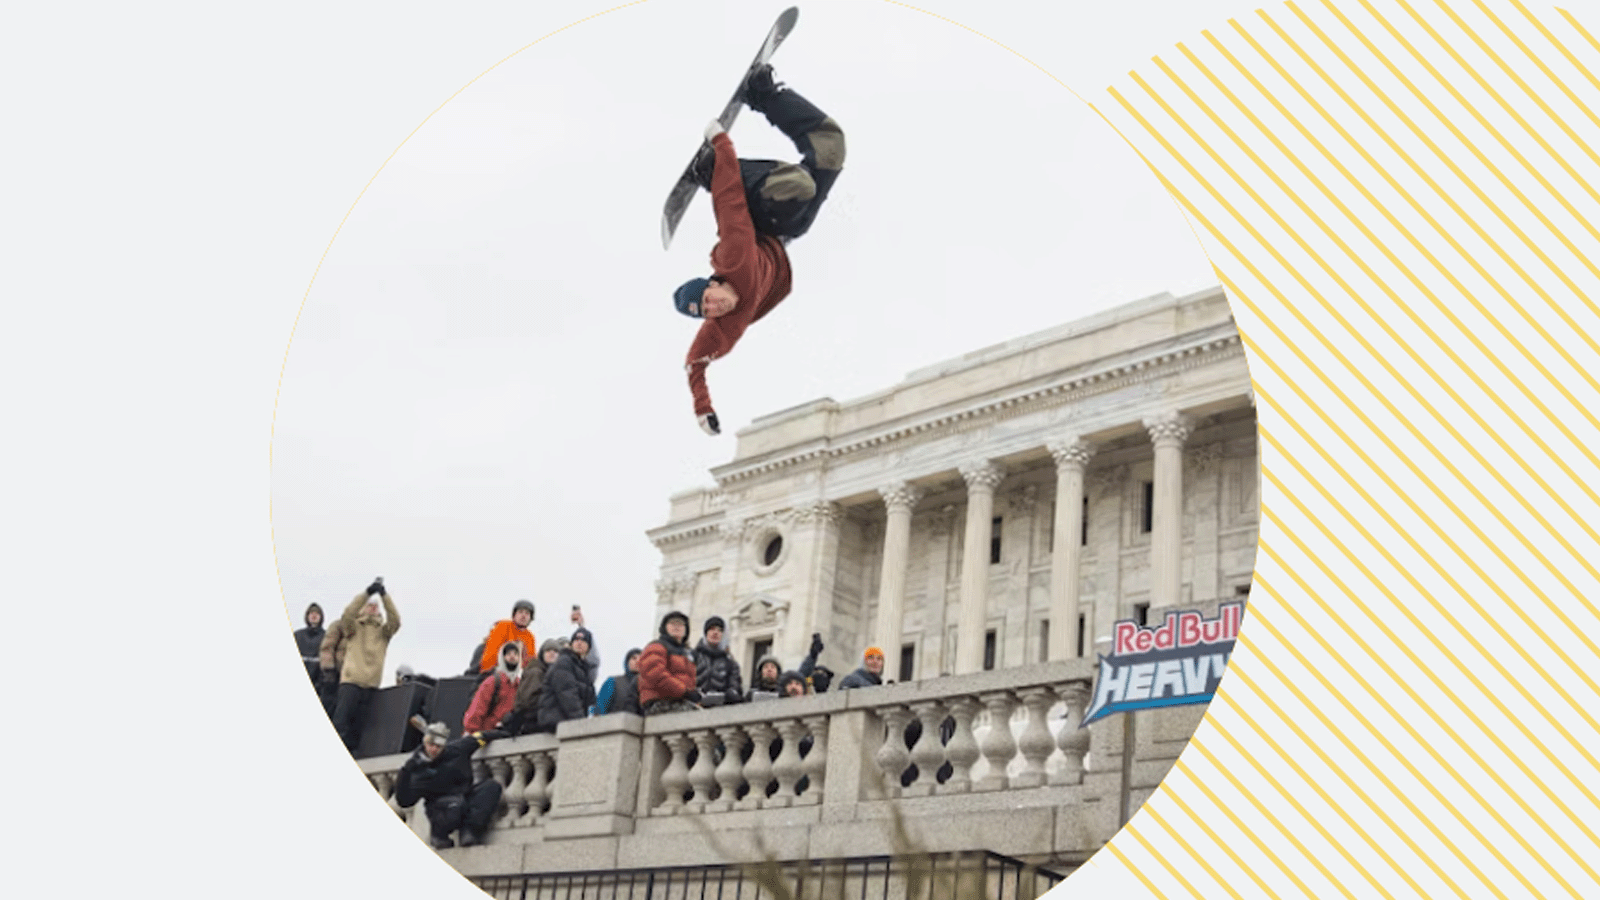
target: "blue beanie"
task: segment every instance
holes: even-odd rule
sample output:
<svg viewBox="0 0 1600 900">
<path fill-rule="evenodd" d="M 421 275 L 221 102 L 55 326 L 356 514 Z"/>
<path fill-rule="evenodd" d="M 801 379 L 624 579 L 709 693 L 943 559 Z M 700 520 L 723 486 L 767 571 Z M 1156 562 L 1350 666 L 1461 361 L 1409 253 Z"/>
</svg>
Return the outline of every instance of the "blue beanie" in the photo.
<svg viewBox="0 0 1600 900">
<path fill-rule="evenodd" d="M 676 309 L 684 315 L 695 318 L 703 318 L 703 313 L 701 308 L 704 292 L 710 282 L 705 278 L 695 278 L 686 282 L 675 291 L 674 298 Z"/>
</svg>

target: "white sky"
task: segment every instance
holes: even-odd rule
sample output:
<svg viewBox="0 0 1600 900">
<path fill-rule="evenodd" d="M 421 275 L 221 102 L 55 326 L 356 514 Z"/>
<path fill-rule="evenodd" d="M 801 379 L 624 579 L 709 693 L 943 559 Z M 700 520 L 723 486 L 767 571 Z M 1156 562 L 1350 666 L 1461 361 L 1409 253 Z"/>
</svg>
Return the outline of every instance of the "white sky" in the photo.
<svg viewBox="0 0 1600 900">
<path fill-rule="evenodd" d="M 659 556 L 643 532 L 664 522 L 669 494 L 712 481 L 706 470 L 732 457 L 735 431 L 755 417 L 824 396 L 846 400 L 890 386 L 913 369 L 1160 291 L 1186 292 L 1214 283 L 1204 256 L 1175 207 L 1125 144 L 1071 92 L 1015 55 L 952 24 L 888 4 L 804 4 L 798 26 L 774 61 L 779 76 L 842 123 L 850 150 L 844 173 L 810 234 L 791 245 L 795 292 L 708 376 L 725 435 L 710 439 L 697 429 L 681 365 L 696 325 L 671 310 L 669 292 L 686 278 L 703 273 L 715 232 L 707 196 L 697 197 L 669 253 L 659 248 L 659 215 L 665 195 L 783 3 L 647 4 L 585 22 L 503 62 L 450 101 L 389 160 L 342 227 L 308 294 L 287 359 L 273 442 L 272 519 L 283 588 L 294 619 L 311 599 L 333 614 L 376 573 L 386 576 L 404 621 L 387 660 L 437 675 L 459 674 L 475 644 L 520 596 L 536 602 L 539 639 L 566 632 L 569 605 L 583 605 L 611 673 L 627 648 L 651 639 Z M 796 157 L 792 144 L 747 109 L 731 133 L 742 156 Z M 826 661 L 844 670 L 855 651 L 831 647 Z"/>
</svg>

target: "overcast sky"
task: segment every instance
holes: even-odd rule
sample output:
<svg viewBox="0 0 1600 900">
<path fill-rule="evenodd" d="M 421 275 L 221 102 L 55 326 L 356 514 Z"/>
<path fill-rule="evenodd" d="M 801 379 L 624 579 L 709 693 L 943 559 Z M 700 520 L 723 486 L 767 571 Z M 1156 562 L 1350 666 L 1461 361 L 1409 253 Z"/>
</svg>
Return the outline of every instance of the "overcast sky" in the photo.
<svg viewBox="0 0 1600 900">
<path fill-rule="evenodd" d="M 1071 92 L 1005 49 L 940 20 L 885 4 L 809 4 L 774 63 L 780 78 L 841 122 L 850 151 L 844 172 L 810 234 L 791 245 L 794 294 L 709 373 L 725 435 L 711 439 L 697 428 L 681 365 L 696 325 L 671 310 L 670 290 L 706 269 L 715 229 L 707 196 L 697 196 L 669 252 L 659 246 L 661 204 L 783 3 L 736 3 L 628 8 L 572 28 L 502 63 L 450 101 L 387 162 L 341 229 L 309 292 L 288 354 L 273 443 L 273 531 L 285 593 L 295 617 L 313 599 L 333 614 L 375 575 L 384 574 L 404 621 L 387 660 L 436 675 L 459 674 L 475 644 L 519 597 L 535 601 L 539 640 L 567 631 L 570 605 L 582 604 L 611 673 L 627 648 L 651 639 L 659 556 L 643 532 L 666 521 L 668 495 L 712 481 L 706 469 L 731 459 L 737 431 L 755 417 L 822 397 L 846 401 L 896 383 L 913 369 L 1164 290 L 1182 294 L 1214 282 L 1188 226 L 1127 146 Z M 731 132 L 740 155 L 795 158 L 795 150 L 762 116 L 745 111 Z M 851 648 L 833 648 L 826 658 L 840 669 L 855 656 Z"/>
</svg>

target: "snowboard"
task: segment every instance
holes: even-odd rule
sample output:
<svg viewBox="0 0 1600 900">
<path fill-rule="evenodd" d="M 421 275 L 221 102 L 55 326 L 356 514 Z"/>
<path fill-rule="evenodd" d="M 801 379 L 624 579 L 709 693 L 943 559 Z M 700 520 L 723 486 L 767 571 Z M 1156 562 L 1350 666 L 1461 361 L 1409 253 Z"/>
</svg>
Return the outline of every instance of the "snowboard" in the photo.
<svg viewBox="0 0 1600 900">
<path fill-rule="evenodd" d="M 792 30 L 798 18 L 798 8 L 792 7 L 782 12 L 769 32 L 754 59 L 741 75 L 738 87 L 718 119 L 725 130 L 730 130 L 743 106 L 743 90 L 745 81 L 751 71 L 769 62 L 781 44 Z M 708 140 L 696 152 L 671 190 L 664 208 L 661 230 L 664 250 L 669 248 L 676 230 L 690 203 L 700 188 L 692 174 L 701 154 L 712 152 Z"/>
</svg>

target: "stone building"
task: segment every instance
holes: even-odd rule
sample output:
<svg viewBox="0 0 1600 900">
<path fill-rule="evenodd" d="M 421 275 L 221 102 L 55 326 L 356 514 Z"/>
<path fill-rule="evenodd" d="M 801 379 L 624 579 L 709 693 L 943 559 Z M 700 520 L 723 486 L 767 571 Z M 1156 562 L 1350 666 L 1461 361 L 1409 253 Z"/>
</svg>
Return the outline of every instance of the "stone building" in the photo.
<svg viewBox="0 0 1600 900">
<path fill-rule="evenodd" d="M 829 647 L 822 660 L 841 674 L 855 667 L 869 644 L 886 649 L 885 678 L 902 682 L 1091 655 L 1118 618 L 1153 616 L 1174 605 L 1214 612 L 1218 602 L 1247 595 L 1253 567 L 1259 515 L 1256 423 L 1245 355 L 1223 291 L 1214 288 L 1183 297 L 1161 294 L 913 372 L 900 384 L 850 403 L 824 399 L 766 416 L 739 433 L 735 458 L 712 471 L 716 484 L 674 495 L 668 522 L 648 533 L 663 555 L 656 615 L 680 608 L 697 624 L 713 614 L 727 618 L 733 648 L 746 672 L 769 649 L 791 667 L 804 655 L 811 633 L 820 631 Z"/>
<path fill-rule="evenodd" d="M 505 790 L 486 844 L 440 851 L 444 859 L 494 897 L 598 896 L 691 897 L 753 885 L 749 867 L 766 860 L 797 871 L 833 872 L 839 896 L 909 896 L 906 855 L 913 849 L 943 867 L 974 860 L 986 885 L 961 895 L 1009 899 L 1038 896 L 1102 848 L 1159 786 L 1205 714 L 1201 705 L 1141 709 L 1084 723 L 1099 642 L 1119 619 L 1190 607 L 1211 614 L 1250 588 L 1259 519 L 1256 425 L 1246 361 L 1224 294 L 1214 289 L 1179 298 L 1163 294 L 927 368 L 879 394 L 845 403 L 821 400 L 758 420 L 739 434 L 735 458 L 712 471 L 716 485 L 673 496 L 669 521 L 648 533 L 663 555 L 657 610 L 682 609 L 697 623 L 720 614 L 746 671 L 769 647 L 790 667 L 799 662 L 814 631 L 829 644 L 822 660 L 842 676 L 871 644 L 889 651 L 886 675 L 898 685 L 639 717 L 624 713 L 564 722 L 554 732 L 493 741 L 474 757 L 479 777 L 496 779 Z M 427 832 L 421 804 L 400 808 L 394 791 L 404 754 L 358 761 L 378 792 L 419 835 Z"/>
</svg>

